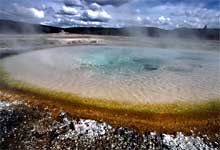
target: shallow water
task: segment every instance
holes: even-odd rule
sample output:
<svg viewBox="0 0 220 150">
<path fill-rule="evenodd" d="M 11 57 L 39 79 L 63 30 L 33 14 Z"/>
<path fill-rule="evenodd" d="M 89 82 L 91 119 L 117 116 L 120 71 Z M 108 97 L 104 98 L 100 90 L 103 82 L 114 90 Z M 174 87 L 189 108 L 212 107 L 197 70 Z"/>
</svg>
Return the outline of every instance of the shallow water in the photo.
<svg viewBox="0 0 220 150">
<path fill-rule="evenodd" d="M 80 46 L 78 47 L 69 47 L 49 49 L 22 54 L 4 59 L 3 64 L 6 70 L 16 79 L 23 80 L 33 84 L 55 90 L 69 92 L 86 97 L 102 98 L 110 100 L 117 100 L 137 102 L 147 103 L 162 102 L 191 101 L 206 100 L 210 98 L 220 98 L 220 63 L 219 53 L 215 51 L 211 52 L 191 50 L 159 49 L 153 48 L 115 47 L 117 46 Z"/>
</svg>

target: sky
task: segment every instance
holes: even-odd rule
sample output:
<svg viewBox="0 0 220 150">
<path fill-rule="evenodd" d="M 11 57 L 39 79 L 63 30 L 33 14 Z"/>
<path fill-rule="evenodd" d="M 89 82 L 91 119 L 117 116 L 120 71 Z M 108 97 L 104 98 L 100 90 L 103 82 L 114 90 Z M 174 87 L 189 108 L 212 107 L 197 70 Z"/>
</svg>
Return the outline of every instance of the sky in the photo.
<svg viewBox="0 0 220 150">
<path fill-rule="evenodd" d="M 64 27 L 90 26 L 97 27 L 114 27 L 137 26 L 157 27 L 167 29 L 171 29 L 183 27 L 194 28 L 202 28 L 206 25 L 210 28 L 220 28 L 220 0 L 0 0 L 0 19 L 7 19 L 26 22 L 49 25 Z"/>
</svg>

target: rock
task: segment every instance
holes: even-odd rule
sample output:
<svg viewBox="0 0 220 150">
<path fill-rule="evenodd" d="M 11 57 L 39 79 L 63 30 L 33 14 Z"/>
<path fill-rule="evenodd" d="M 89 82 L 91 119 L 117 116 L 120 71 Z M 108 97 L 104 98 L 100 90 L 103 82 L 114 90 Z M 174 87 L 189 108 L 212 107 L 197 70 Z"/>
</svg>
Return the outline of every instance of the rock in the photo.
<svg viewBox="0 0 220 150">
<path fill-rule="evenodd" d="M 184 136 L 181 132 L 177 132 L 175 136 L 166 134 L 158 135 L 155 131 L 150 133 L 140 134 L 132 129 L 122 127 L 114 128 L 104 122 L 98 122 L 94 120 L 82 119 L 73 120 L 69 114 L 64 112 L 59 113 L 58 120 L 52 120 L 51 113 L 49 113 L 44 109 L 42 110 L 37 106 L 32 107 L 20 102 L 8 103 L 0 101 L 0 149 L 20 149 L 24 150 L 29 149 L 35 149 L 40 150 L 45 149 L 54 149 L 58 150 L 69 149 L 100 149 L 98 150 L 107 149 L 114 149 L 118 150 L 125 149 L 129 150 L 138 149 L 214 149 L 218 149 L 220 145 L 218 141 L 211 142 L 207 135 L 199 136 L 191 135 L 193 136 Z"/>
</svg>

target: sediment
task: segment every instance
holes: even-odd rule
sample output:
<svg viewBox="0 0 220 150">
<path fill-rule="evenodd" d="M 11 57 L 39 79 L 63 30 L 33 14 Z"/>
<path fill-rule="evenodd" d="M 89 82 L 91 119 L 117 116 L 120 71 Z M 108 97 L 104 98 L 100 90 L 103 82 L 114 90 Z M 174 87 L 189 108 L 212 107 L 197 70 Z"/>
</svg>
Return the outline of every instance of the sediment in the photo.
<svg viewBox="0 0 220 150">
<path fill-rule="evenodd" d="M 46 149 L 77 149 L 81 150 L 88 149 L 156 149 L 218 149 L 219 147 L 218 135 L 216 134 L 216 140 L 211 140 L 205 135 L 198 136 L 194 134 L 185 137 L 181 132 L 177 132 L 176 135 L 163 134 L 158 134 L 154 131 L 141 134 L 134 129 L 122 127 L 114 127 L 104 122 L 99 122 L 94 120 L 82 119 L 81 118 L 73 119 L 71 115 L 64 112 L 60 112 L 56 119 L 53 119 L 51 112 L 36 105 L 31 106 L 19 101 L 15 101 L 10 103 L 0 101 L 0 149 L 16 149 L 21 150 L 35 149 L 39 150 Z"/>
</svg>

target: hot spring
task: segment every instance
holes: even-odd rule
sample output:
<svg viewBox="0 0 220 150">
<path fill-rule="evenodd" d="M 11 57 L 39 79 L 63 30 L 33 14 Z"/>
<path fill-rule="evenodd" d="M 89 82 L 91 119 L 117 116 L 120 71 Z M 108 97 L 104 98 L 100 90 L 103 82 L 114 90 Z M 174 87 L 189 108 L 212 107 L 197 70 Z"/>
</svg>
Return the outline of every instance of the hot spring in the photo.
<svg viewBox="0 0 220 150">
<path fill-rule="evenodd" d="M 2 62 L 4 68 L 13 78 L 19 80 L 41 87 L 47 88 L 51 90 L 66 92 L 90 98 L 98 98 L 106 100 L 112 100 L 139 103 L 153 103 L 187 101 L 201 101 L 220 97 L 220 81 L 219 76 L 220 74 L 219 53 L 215 51 L 183 50 L 140 47 L 106 46 L 75 46 L 73 47 L 54 48 L 30 52 L 6 58 Z"/>
</svg>

